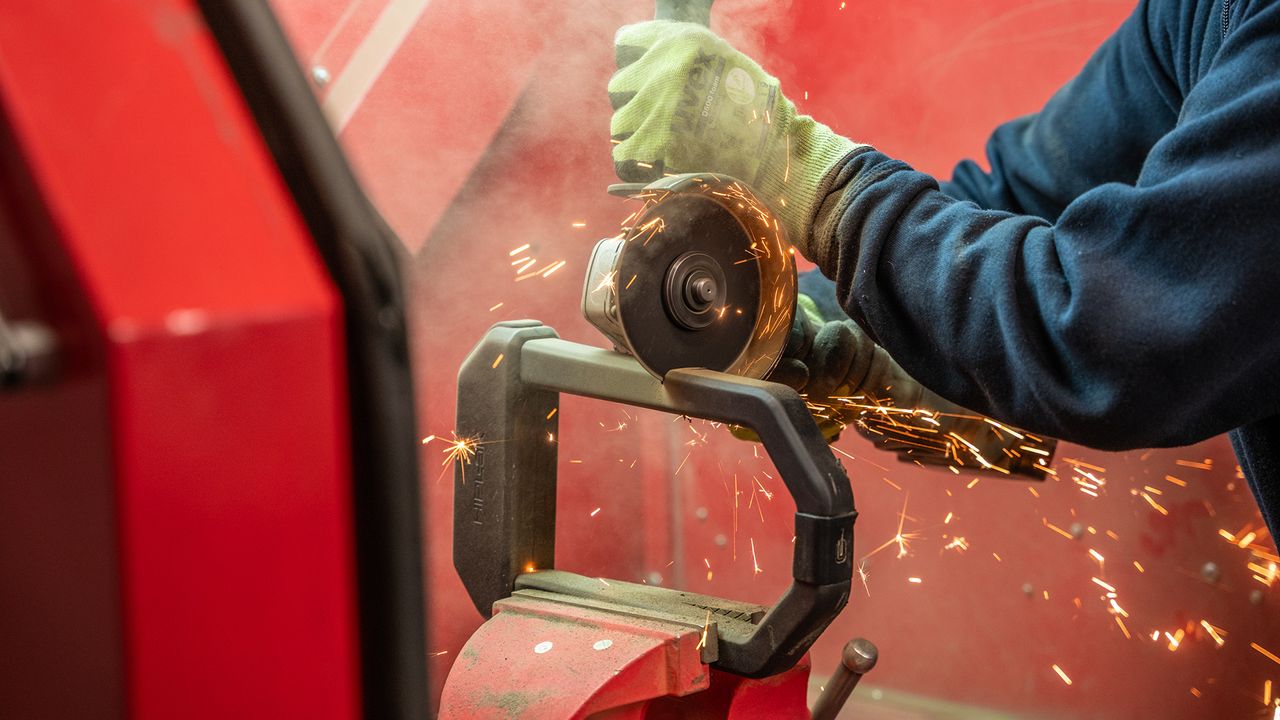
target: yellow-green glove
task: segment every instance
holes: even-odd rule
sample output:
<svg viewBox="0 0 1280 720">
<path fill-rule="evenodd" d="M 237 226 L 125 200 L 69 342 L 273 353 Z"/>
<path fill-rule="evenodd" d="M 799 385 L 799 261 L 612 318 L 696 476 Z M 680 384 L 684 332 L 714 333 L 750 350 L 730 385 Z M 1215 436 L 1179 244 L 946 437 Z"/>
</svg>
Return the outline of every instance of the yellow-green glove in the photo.
<svg viewBox="0 0 1280 720">
<path fill-rule="evenodd" d="M 797 116 L 795 105 L 781 94 L 777 80 L 705 27 L 692 23 L 657 20 L 621 27 L 615 40 L 618 69 L 607 87 L 615 110 L 611 124 L 614 166 L 620 179 L 629 182 L 648 182 L 666 173 L 715 172 L 733 176 L 747 182 L 777 215 L 791 242 L 804 252 L 815 212 L 817 187 L 827 171 L 859 145 L 806 116 Z"/>
</svg>

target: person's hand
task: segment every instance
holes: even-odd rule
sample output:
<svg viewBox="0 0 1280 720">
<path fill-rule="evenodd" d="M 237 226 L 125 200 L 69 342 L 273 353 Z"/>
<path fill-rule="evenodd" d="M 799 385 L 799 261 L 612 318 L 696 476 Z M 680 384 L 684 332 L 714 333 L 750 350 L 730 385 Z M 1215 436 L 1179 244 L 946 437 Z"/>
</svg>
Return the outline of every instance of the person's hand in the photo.
<svg viewBox="0 0 1280 720">
<path fill-rule="evenodd" d="M 627 182 L 649 182 L 667 173 L 712 172 L 727 174 L 747 182 L 777 215 L 791 242 L 805 255 L 819 184 L 827 171 L 859 145 L 806 116 L 797 116 L 795 105 L 780 93 L 778 82 L 756 63 L 703 26 L 691 23 L 657 20 L 622 27 L 615 38 L 617 67 L 608 87 L 614 113 L 611 124 L 615 168 L 619 178 Z"/>
<path fill-rule="evenodd" d="M 792 330 L 780 361 L 769 377 L 773 381 L 785 384 L 803 393 L 814 403 L 827 403 L 833 397 L 845 396 L 858 390 L 867 376 L 878 348 L 851 319 L 825 321 L 813 300 L 804 294 L 799 294 Z"/>
<path fill-rule="evenodd" d="M 834 442 L 845 428 L 851 426 L 881 449 L 893 452 L 904 462 L 947 466 L 965 470 L 1045 479 L 1057 443 L 978 415 L 939 396 L 918 383 L 849 318 L 825 321 L 813 300 L 800 293 L 791 334 L 782 359 L 768 379 L 786 384 L 803 393 L 825 438 Z M 756 439 L 750 432 L 734 431 L 741 439 Z"/>
<path fill-rule="evenodd" d="M 820 312 L 811 298 L 802 293 L 797 295 L 797 302 L 793 317 L 793 325 L 780 360 L 768 376 L 768 380 L 786 385 L 801 393 L 809 383 L 810 369 L 806 361 L 811 361 L 814 339 L 824 323 Z"/>
</svg>

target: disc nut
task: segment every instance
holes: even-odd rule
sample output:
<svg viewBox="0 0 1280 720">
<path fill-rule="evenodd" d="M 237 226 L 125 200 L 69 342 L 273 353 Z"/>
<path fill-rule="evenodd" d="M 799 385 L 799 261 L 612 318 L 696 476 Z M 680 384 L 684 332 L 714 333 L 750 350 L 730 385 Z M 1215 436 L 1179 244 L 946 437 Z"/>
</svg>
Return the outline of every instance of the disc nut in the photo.
<svg viewBox="0 0 1280 720">
<path fill-rule="evenodd" d="M 717 293 L 717 285 L 714 277 L 704 271 L 698 271 L 691 275 L 686 286 L 686 297 L 691 307 L 700 310 L 706 308 L 715 300 Z"/>
</svg>

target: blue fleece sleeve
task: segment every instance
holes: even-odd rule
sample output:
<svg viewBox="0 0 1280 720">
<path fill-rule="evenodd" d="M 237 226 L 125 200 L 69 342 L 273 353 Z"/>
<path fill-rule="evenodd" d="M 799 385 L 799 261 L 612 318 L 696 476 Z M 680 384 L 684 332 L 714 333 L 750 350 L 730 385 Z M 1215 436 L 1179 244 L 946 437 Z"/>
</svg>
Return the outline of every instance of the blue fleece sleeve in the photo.
<svg viewBox="0 0 1280 720">
<path fill-rule="evenodd" d="M 1010 194 L 1029 214 L 984 210 L 940 192 L 936 180 L 874 150 L 852 155 L 833 177 L 832 196 L 840 199 L 829 228 L 817 228 L 809 251 L 824 273 L 835 280 L 840 303 L 913 377 L 951 401 L 1036 432 L 1097 447 L 1115 449 L 1190 443 L 1277 413 L 1280 408 L 1280 269 L 1274 250 L 1280 228 L 1280 3 L 1269 3 L 1235 27 L 1183 100 L 1176 126 L 1154 144 L 1133 181 L 1118 180 L 1046 193 L 1033 184 L 1017 183 L 989 191 Z M 1109 90 L 1088 101 L 1106 116 L 1112 96 Z M 1105 80 L 1129 88 L 1134 82 L 1126 75 Z M 1054 222 L 1045 219 L 1057 203 L 1066 203 Z"/>
<path fill-rule="evenodd" d="M 1213 13 L 1202 11 L 1184 19 L 1172 11 L 1187 3 L 1151 3 L 1142 1 L 1119 30 L 1092 55 L 1082 71 L 1049 100 L 1041 111 L 1000 125 L 988 140 L 986 152 L 990 173 L 970 159 L 957 164 L 951 182 L 942 184 L 943 192 L 958 199 L 970 200 L 983 207 L 1056 220 L 1067 205 L 1088 190 L 1109 182 L 1134 183 L 1152 145 L 1175 126 L 1182 96 L 1177 73 L 1166 59 L 1178 53 L 1173 38 L 1194 37 L 1196 22 L 1206 22 Z M 1214 3 L 1198 2 L 1205 11 Z"/>
<path fill-rule="evenodd" d="M 1186 18 L 1177 13 L 1170 23 L 1168 3 L 1152 5 L 1144 0 L 1120 29 L 1094 53 L 1079 75 L 1052 96 L 1041 111 L 1000 125 L 988 140 L 986 150 L 990 173 L 971 160 L 959 162 L 950 181 L 941 183 L 940 190 L 951 197 L 976 203 L 979 207 L 1035 215 L 1054 221 L 1071 201 L 1088 190 L 1106 182 L 1134 183 L 1146 155 L 1157 140 L 1174 127 L 1181 102 L 1180 76 L 1185 82 L 1191 73 L 1171 66 L 1164 58 L 1195 55 L 1174 40 L 1196 36 L 1213 17 L 1209 3 L 1197 3 L 1203 11 Z M 837 306 L 834 284 L 816 270 L 800 276 L 800 291 L 813 298 L 827 318 L 843 315 Z"/>
</svg>

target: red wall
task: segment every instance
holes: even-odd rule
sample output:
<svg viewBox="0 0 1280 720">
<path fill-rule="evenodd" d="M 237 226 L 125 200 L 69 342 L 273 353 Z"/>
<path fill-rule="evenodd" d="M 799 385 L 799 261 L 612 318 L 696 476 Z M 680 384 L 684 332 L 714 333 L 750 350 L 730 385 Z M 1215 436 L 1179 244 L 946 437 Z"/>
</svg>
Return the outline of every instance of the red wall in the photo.
<svg viewBox="0 0 1280 720">
<path fill-rule="evenodd" d="M 867 559 L 870 578 L 814 651 L 815 673 L 828 672 L 843 641 L 860 634 L 878 642 L 883 660 L 868 683 L 890 690 L 1025 714 L 1100 718 L 1244 716 L 1261 710 L 1263 682 L 1280 671 L 1249 643 L 1280 651 L 1273 595 L 1245 569 L 1251 553 L 1218 535 L 1261 525 L 1256 508 L 1223 438 L 1180 450 L 1107 454 L 1065 445 L 1059 452 L 1059 480 L 1037 485 L 960 476 L 899 465 L 854 436 L 841 440 L 861 514 L 856 532 L 861 557 L 903 529 L 918 535 L 905 558 L 888 548 Z M 462 358 L 492 321 L 520 317 L 540 318 L 574 341 L 603 344 L 578 315 L 578 297 L 588 252 L 630 209 L 602 192 L 612 179 L 605 84 L 612 69 L 612 30 L 652 11 L 645 2 L 438 2 L 431 3 L 340 135 L 373 196 L 413 253 L 415 352 L 424 433 L 447 435 L 452 426 L 455 373 Z M 926 171 L 945 175 L 958 158 L 980 156 L 985 138 L 999 121 L 1036 110 L 1130 11 L 1133 2 L 871 2 L 727 0 L 716 4 L 715 27 L 754 53 L 805 111 Z M 767 602 L 786 585 L 791 547 L 790 508 L 780 493 L 770 501 L 750 490 L 754 481 L 774 493 L 783 489 L 751 448 L 707 427 L 705 441 L 668 417 L 573 399 L 561 408 L 560 566 L 633 581 L 658 573 L 668 585 Z M 466 599 L 450 564 L 451 481 L 441 475 L 439 447 L 426 445 L 422 462 L 429 516 L 432 668 L 436 687 L 479 617 Z M 304 61 L 324 64 L 336 79 L 384 5 L 362 3 L 316 56 L 346 4 L 276 0 Z M 515 282 L 508 251 L 527 242 L 540 265 L 564 258 L 568 264 L 549 277 Z M 1100 498 L 1079 492 L 1066 457 L 1106 469 Z M 1117 587 L 1127 639 L 1094 577 Z M 1191 629 L 1176 651 L 1150 634 Z M 1228 632 L 1222 648 L 1201 628 L 1202 619 Z M 1199 576 L 1205 562 L 1217 563 L 1222 578 L 1212 585 Z M 1054 532 L 1075 523 L 1085 529 L 1081 541 Z M 1154 486 L 1165 516 L 1138 494 Z M 966 538 L 968 551 L 944 550 L 956 535 Z M 1068 687 L 1051 668 L 1056 664 L 1073 680 Z M 1209 460 L 1212 470 L 1178 464 Z M 1263 531 L 1254 544 L 1274 546 Z"/>
</svg>

